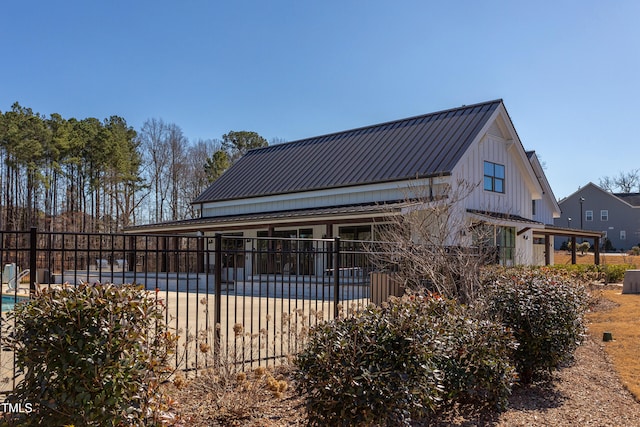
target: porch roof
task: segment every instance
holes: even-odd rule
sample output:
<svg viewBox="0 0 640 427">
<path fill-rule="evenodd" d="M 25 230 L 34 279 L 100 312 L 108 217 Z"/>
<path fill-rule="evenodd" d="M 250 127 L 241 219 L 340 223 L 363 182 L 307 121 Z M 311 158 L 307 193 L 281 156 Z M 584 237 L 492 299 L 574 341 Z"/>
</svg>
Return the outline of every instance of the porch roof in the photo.
<svg viewBox="0 0 640 427">
<path fill-rule="evenodd" d="M 559 227 L 552 225 L 546 224 L 543 230 L 535 230 L 535 234 L 538 234 L 544 236 L 553 236 L 570 237 L 587 238 L 591 239 L 596 238 L 603 238 L 603 232 L 569 228 L 563 227 Z"/>
<path fill-rule="evenodd" d="M 188 220 L 165 222 L 130 227 L 126 229 L 124 233 L 156 233 L 214 231 L 248 228 L 264 228 L 269 225 L 296 224 L 300 225 L 305 224 L 309 225 L 370 219 L 383 217 L 400 211 L 408 203 L 403 201 L 394 201 L 383 204 L 379 203 L 357 204 L 338 206 L 284 211 L 266 212 L 252 214 L 197 218 Z"/>
<path fill-rule="evenodd" d="M 542 229 L 546 226 L 540 222 L 522 217 L 522 216 L 504 213 L 488 211 L 484 211 L 473 209 L 467 209 L 467 212 L 473 216 L 481 220 L 496 224 L 518 227 L 519 226 L 525 226 L 527 230 L 530 229 Z"/>
</svg>

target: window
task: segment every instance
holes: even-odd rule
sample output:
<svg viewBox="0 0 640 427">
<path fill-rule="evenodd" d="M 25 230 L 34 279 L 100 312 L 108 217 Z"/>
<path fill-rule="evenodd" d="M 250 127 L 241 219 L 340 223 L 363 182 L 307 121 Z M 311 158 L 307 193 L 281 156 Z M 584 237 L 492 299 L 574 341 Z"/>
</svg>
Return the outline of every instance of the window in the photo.
<svg viewBox="0 0 640 427">
<path fill-rule="evenodd" d="M 504 266 L 514 266 L 516 239 L 516 232 L 514 227 L 496 227 L 496 243 L 499 250 L 500 264 Z"/>
<path fill-rule="evenodd" d="M 600 215 L 601 221 L 608 221 L 608 210 L 601 210 Z"/>
<path fill-rule="evenodd" d="M 355 241 L 367 241 L 371 240 L 371 225 L 365 225 L 363 226 L 351 226 L 339 227 L 339 235 L 341 239 Z"/>
<path fill-rule="evenodd" d="M 536 216 L 536 200 L 532 200 L 532 215 Z"/>
<path fill-rule="evenodd" d="M 243 233 L 230 233 L 224 235 L 221 240 L 222 248 L 222 268 L 244 268 L 244 244 Z"/>
<path fill-rule="evenodd" d="M 588 210 L 586 211 L 585 212 L 585 220 L 588 221 L 593 221 L 593 212 L 592 210 Z"/>
<path fill-rule="evenodd" d="M 315 270 L 315 255 L 313 251 L 313 243 L 307 240 L 298 240 L 301 239 L 308 239 L 313 237 L 313 229 L 290 229 L 288 230 L 273 230 L 269 235 L 269 232 L 261 230 L 257 232 L 257 252 L 254 256 L 253 267 L 253 274 L 272 274 L 295 275 L 313 275 Z M 270 236 L 272 239 L 265 239 Z"/>
<path fill-rule="evenodd" d="M 625 230 L 621 230 L 620 233 L 620 240 L 626 240 L 626 232 Z"/>
<path fill-rule="evenodd" d="M 504 193 L 505 167 L 506 166 L 486 161 L 484 163 L 484 190 L 501 193 Z"/>
<path fill-rule="evenodd" d="M 605 239 L 609 238 L 608 237 L 608 233 L 605 229 L 605 231 L 602 231 L 603 237 Z"/>
</svg>

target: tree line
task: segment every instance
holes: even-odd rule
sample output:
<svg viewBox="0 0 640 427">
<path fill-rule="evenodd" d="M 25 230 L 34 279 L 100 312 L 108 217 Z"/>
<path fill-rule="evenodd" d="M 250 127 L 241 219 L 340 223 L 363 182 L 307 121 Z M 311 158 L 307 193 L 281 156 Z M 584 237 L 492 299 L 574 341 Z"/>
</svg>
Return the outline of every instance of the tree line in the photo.
<svg viewBox="0 0 640 427">
<path fill-rule="evenodd" d="M 268 145 L 268 141 L 256 133 L 247 131 L 230 131 L 219 139 L 189 141 L 178 125 L 158 119 L 148 119 L 138 131 L 129 126 L 124 118 L 114 115 L 102 120 L 95 118 L 65 118 L 56 113 L 46 116 L 15 103 L 10 110 L 0 114 L 0 230 L 25 230 L 33 226 L 50 231 L 95 232 L 118 232 L 130 225 L 196 218 L 198 213 L 190 202 L 247 150 Z"/>
</svg>

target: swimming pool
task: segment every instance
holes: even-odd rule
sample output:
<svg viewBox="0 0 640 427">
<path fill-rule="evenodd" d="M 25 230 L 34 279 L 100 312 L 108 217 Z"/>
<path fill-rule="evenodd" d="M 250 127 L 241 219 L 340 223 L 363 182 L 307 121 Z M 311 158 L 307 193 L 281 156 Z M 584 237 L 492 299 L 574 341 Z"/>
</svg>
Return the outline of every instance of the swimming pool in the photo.
<svg viewBox="0 0 640 427">
<path fill-rule="evenodd" d="M 2 301 L 1 310 L 2 312 L 6 312 L 14 309 L 16 303 L 19 303 L 24 302 L 29 300 L 29 298 L 28 297 L 24 297 L 9 295 L 2 295 Z"/>
</svg>

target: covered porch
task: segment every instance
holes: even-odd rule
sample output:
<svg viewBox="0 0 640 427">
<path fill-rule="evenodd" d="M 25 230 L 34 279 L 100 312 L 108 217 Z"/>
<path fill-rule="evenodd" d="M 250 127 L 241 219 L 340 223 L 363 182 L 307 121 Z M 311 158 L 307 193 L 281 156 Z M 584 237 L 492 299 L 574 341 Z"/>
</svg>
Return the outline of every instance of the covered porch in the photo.
<svg viewBox="0 0 640 427">
<path fill-rule="evenodd" d="M 593 241 L 594 257 L 594 265 L 600 265 L 600 243 L 603 233 L 595 231 L 558 227 L 551 225 L 545 225 L 544 230 L 536 229 L 534 232 L 534 238 L 543 238 L 547 249 L 545 252 L 545 265 L 551 265 L 551 259 L 550 248 L 553 248 L 553 242 L 550 240 L 554 237 L 564 237 L 569 239 L 571 255 L 571 263 L 576 265 L 577 259 L 577 239 L 585 239 Z"/>
</svg>

